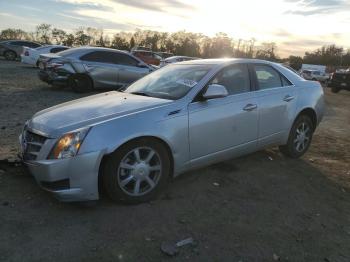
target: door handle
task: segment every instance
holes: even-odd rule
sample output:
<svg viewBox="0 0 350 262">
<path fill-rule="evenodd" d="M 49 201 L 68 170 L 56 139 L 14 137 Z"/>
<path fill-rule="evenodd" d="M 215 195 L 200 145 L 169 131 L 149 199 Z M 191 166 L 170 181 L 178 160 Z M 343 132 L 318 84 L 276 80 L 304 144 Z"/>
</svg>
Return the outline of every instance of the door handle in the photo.
<svg viewBox="0 0 350 262">
<path fill-rule="evenodd" d="M 257 108 L 257 105 L 255 104 L 248 104 L 242 109 L 245 111 L 251 111 Z"/>
<path fill-rule="evenodd" d="M 294 96 L 288 95 L 286 95 L 283 99 L 284 101 L 289 102 L 293 100 L 294 98 Z"/>
</svg>

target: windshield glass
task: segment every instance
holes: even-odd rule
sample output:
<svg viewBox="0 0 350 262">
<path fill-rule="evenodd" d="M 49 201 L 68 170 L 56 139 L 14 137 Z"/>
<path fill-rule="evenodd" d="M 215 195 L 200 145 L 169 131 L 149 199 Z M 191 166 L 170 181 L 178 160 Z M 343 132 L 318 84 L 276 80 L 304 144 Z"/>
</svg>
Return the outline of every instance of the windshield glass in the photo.
<svg viewBox="0 0 350 262">
<path fill-rule="evenodd" d="M 142 78 L 128 87 L 124 92 L 148 96 L 157 97 L 167 99 L 175 100 L 180 98 L 186 95 L 204 76 L 208 73 L 212 66 L 210 65 L 168 65 Z"/>
</svg>

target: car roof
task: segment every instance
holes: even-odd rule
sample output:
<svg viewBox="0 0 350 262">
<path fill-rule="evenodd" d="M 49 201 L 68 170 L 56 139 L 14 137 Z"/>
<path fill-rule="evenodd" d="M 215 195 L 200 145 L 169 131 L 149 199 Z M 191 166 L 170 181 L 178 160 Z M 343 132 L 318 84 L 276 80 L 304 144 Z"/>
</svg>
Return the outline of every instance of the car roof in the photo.
<svg viewBox="0 0 350 262">
<path fill-rule="evenodd" d="M 192 60 L 181 62 L 181 64 L 185 64 L 202 65 L 218 65 L 234 63 L 257 63 L 272 64 L 276 64 L 276 63 L 264 60 L 257 59 L 239 58 L 224 58 L 220 59 L 200 59 Z"/>
</svg>

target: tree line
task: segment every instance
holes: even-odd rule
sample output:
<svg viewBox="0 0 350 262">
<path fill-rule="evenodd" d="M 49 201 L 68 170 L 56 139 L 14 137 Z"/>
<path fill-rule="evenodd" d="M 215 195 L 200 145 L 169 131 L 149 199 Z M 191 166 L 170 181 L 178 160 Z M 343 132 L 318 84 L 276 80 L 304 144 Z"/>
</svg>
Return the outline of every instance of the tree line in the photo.
<svg viewBox="0 0 350 262">
<path fill-rule="evenodd" d="M 257 44 L 257 40 L 253 38 L 248 40 L 242 39 L 233 39 L 223 32 L 218 33 L 213 37 L 209 37 L 203 34 L 181 31 L 172 33 L 138 29 L 134 32 L 121 32 L 117 33 L 112 36 L 106 35 L 102 29 L 88 27 L 86 28 L 82 27 L 78 28 L 72 32 L 67 32 L 48 24 L 41 24 L 36 27 L 35 32 L 29 32 L 19 29 L 10 28 L 2 30 L 0 34 L 0 40 L 16 39 L 29 40 L 40 42 L 44 44 L 62 44 L 68 46 L 75 46 L 88 45 L 108 47 L 124 50 L 129 50 L 136 46 L 143 46 L 148 47 L 157 52 L 168 52 L 178 55 L 206 58 L 232 57 L 243 58 L 256 58 L 279 62 L 287 62 L 298 71 L 303 63 L 336 66 L 350 66 L 350 51 L 335 45 L 324 46 L 312 52 L 306 52 L 303 57 L 291 55 L 287 58 L 282 59 L 277 56 L 277 45 L 273 42 L 268 42 Z"/>
</svg>

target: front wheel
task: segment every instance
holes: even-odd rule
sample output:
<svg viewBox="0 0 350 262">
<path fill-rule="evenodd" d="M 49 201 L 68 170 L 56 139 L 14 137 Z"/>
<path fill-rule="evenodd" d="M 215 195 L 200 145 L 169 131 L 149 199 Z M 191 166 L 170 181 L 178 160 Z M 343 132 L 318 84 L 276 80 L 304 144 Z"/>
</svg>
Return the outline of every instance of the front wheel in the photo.
<svg viewBox="0 0 350 262">
<path fill-rule="evenodd" d="M 313 124 L 309 116 L 305 115 L 300 115 L 294 123 L 290 132 L 287 144 L 280 147 L 280 151 L 285 155 L 292 158 L 298 158 L 302 156 L 308 149 L 311 143 L 313 133 L 314 129 Z"/>
<path fill-rule="evenodd" d="M 124 145 L 119 149 L 110 155 L 105 163 L 103 175 L 103 181 L 104 187 L 108 194 L 113 200 L 133 204 L 149 201 L 154 198 L 159 191 L 165 186 L 171 171 L 169 154 L 163 144 L 156 140 L 152 139 L 138 139 Z"/>
</svg>

